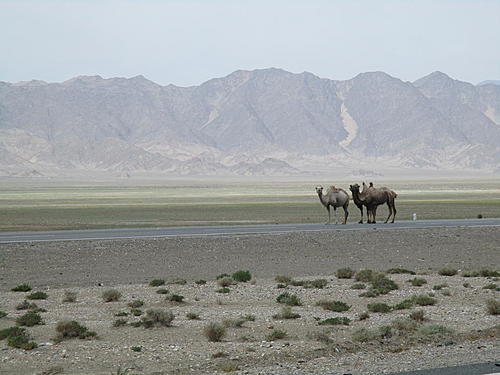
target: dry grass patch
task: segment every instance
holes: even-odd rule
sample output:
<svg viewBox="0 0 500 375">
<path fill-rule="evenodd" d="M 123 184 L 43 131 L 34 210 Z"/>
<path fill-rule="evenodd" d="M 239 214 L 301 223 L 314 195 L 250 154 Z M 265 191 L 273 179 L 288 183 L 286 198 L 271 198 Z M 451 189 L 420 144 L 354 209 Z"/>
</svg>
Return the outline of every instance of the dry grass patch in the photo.
<svg viewBox="0 0 500 375">
<path fill-rule="evenodd" d="M 204 329 L 204 334 L 210 342 L 220 342 L 226 334 L 226 328 L 223 324 L 214 322 L 210 322 Z"/>
<path fill-rule="evenodd" d="M 114 302 L 119 301 L 122 295 L 121 294 L 118 290 L 114 289 L 110 289 L 108 290 L 107 290 L 102 293 L 102 297 L 105 302 Z"/>
</svg>

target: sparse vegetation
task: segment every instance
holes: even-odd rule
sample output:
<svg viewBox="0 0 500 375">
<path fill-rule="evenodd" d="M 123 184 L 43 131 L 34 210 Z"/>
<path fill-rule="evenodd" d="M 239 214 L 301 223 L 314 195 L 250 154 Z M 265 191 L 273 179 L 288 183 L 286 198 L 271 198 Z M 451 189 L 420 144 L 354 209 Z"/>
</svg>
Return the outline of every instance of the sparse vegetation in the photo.
<svg viewBox="0 0 500 375">
<path fill-rule="evenodd" d="M 38 312 L 42 312 L 39 310 L 43 310 L 44 309 L 39 309 L 38 305 L 35 303 L 31 303 L 26 300 L 23 301 L 16 306 L 16 310 L 32 310 Z"/>
<path fill-rule="evenodd" d="M 131 350 L 135 352 L 141 352 L 143 348 L 142 346 L 133 346 L 129 348 L 131 349 Z"/>
<path fill-rule="evenodd" d="M 433 323 L 432 323 L 421 326 L 417 331 L 418 335 L 426 336 L 440 334 L 449 334 L 453 332 L 452 330 L 442 325 Z"/>
<path fill-rule="evenodd" d="M 39 291 L 30 294 L 26 296 L 27 299 L 36 300 L 47 299 L 48 297 L 47 293 Z"/>
<path fill-rule="evenodd" d="M 490 299 L 488 301 L 487 299 L 486 305 L 488 314 L 493 315 L 500 315 L 500 300 Z"/>
<path fill-rule="evenodd" d="M 276 299 L 277 303 L 282 303 L 291 306 L 301 306 L 302 304 L 299 298 L 295 294 L 291 294 L 287 292 L 280 294 Z"/>
<path fill-rule="evenodd" d="M 444 288 L 448 287 L 448 284 L 444 283 L 442 284 L 438 284 L 433 286 L 432 289 L 435 290 L 440 290 Z"/>
<path fill-rule="evenodd" d="M 367 307 L 370 312 L 374 312 L 385 313 L 389 312 L 392 310 L 390 306 L 384 303 L 371 303 L 373 304 L 368 304 Z"/>
<path fill-rule="evenodd" d="M 186 318 L 190 320 L 200 320 L 200 317 L 198 313 L 191 312 L 187 312 L 189 313 L 186 313 Z"/>
<path fill-rule="evenodd" d="M 116 319 L 113 323 L 113 327 L 121 327 L 126 325 L 127 324 L 127 320 L 122 318 L 118 319 Z"/>
<path fill-rule="evenodd" d="M 138 308 L 143 306 L 144 305 L 144 301 L 140 300 L 134 300 L 130 302 L 127 305 L 132 308 Z"/>
<path fill-rule="evenodd" d="M 266 336 L 266 340 L 269 341 L 274 341 L 282 339 L 286 337 L 287 336 L 287 332 L 283 330 L 277 329 L 273 329 L 273 330 L 270 334 Z"/>
<path fill-rule="evenodd" d="M 84 339 L 94 338 L 98 335 L 93 331 L 89 331 L 88 328 L 82 325 L 76 321 L 62 321 L 56 324 L 56 334 L 55 341 L 58 342 L 69 339 L 75 338 Z"/>
<path fill-rule="evenodd" d="M 42 319 L 42 317 L 37 313 L 33 311 L 29 311 L 24 314 L 20 316 L 16 319 L 16 324 L 19 326 L 25 326 L 30 327 L 43 324 Z"/>
<path fill-rule="evenodd" d="M 362 342 L 367 342 L 376 339 L 378 336 L 377 331 L 362 327 L 355 329 L 352 333 L 352 337 L 353 341 Z"/>
<path fill-rule="evenodd" d="M 161 279 L 155 279 L 149 282 L 149 286 L 154 287 L 156 287 L 161 286 L 165 284 L 165 280 Z"/>
<path fill-rule="evenodd" d="M 8 314 L 6 312 L 2 311 L 0 311 L 0 319 L 6 317 Z"/>
<path fill-rule="evenodd" d="M 130 312 L 131 312 L 131 314 L 135 316 L 139 316 L 143 315 L 143 311 L 140 309 L 136 308 L 132 308 Z"/>
<path fill-rule="evenodd" d="M 458 273 L 457 269 L 446 267 L 447 268 L 443 268 L 438 271 L 438 274 L 442 276 L 453 276 L 457 274 Z"/>
<path fill-rule="evenodd" d="M 283 306 L 280 312 L 274 315 L 273 316 L 274 319 L 280 319 L 278 320 L 287 319 L 295 319 L 300 318 L 300 314 L 296 313 L 293 312 L 291 306 Z"/>
<path fill-rule="evenodd" d="M 362 283 L 356 283 L 351 286 L 351 290 L 352 289 L 358 290 L 367 288 L 366 287 L 366 284 Z"/>
<path fill-rule="evenodd" d="M 168 289 L 162 288 L 159 289 L 155 291 L 157 292 L 155 293 L 160 294 L 168 294 L 170 293 Z"/>
<path fill-rule="evenodd" d="M 119 301 L 122 295 L 121 294 L 118 290 L 114 289 L 110 289 L 108 290 L 107 290 L 102 293 L 102 297 L 105 302 L 114 302 Z"/>
<path fill-rule="evenodd" d="M 24 328 L 15 327 L 11 327 L 1 330 L 0 331 L 0 340 L 7 339 L 7 345 L 16 348 L 27 350 L 31 350 L 37 347 L 36 343 L 29 340 L 31 339 L 29 335 Z"/>
<path fill-rule="evenodd" d="M 172 280 L 168 283 L 170 284 L 179 285 L 183 285 L 187 284 L 187 281 L 185 279 L 179 278 L 177 278 Z"/>
<path fill-rule="evenodd" d="M 225 319 L 222 321 L 222 325 L 223 325 L 227 328 L 241 328 L 242 326 L 246 321 L 246 320 L 241 318 L 237 318 L 235 319 Z"/>
<path fill-rule="evenodd" d="M 337 312 L 342 312 L 347 311 L 349 310 L 351 306 L 343 302 L 339 301 L 324 300 L 320 300 L 317 304 L 317 305 L 322 307 L 323 309 L 332 311 Z"/>
<path fill-rule="evenodd" d="M 425 311 L 423 310 L 417 310 L 410 313 L 409 318 L 418 322 L 422 322 L 426 320 L 425 315 Z"/>
<path fill-rule="evenodd" d="M 340 268 L 342 269 L 339 269 L 335 272 L 335 276 L 340 279 L 350 279 L 354 276 L 355 272 L 350 268 Z"/>
<path fill-rule="evenodd" d="M 77 298 L 77 293 L 73 291 L 67 291 L 69 290 L 65 291 L 63 300 L 61 301 L 64 303 L 72 303 L 76 302 Z"/>
<path fill-rule="evenodd" d="M 392 268 L 388 270 L 387 269 L 386 273 L 391 274 L 407 274 L 413 275 L 417 274 L 413 271 L 402 268 Z"/>
<path fill-rule="evenodd" d="M 438 301 L 434 298 L 424 294 L 420 294 L 422 295 L 413 296 L 411 299 L 414 303 L 418 305 L 423 306 L 435 305 L 437 302 Z"/>
<path fill-rule="evenodd" d="M 21 284 L 11 289 L 11 291 L 18 292 L 27 292 L 32 290 L 32 287 L 28 284 Z"/>
<path fill-rule="evenodd" d="M 212 342 L 219 342 L 222 340 L 226 333 L 226 328 L 223 324 L 214 322 L 210 322 L 204 329 L 204 333 L 208 340 Z"/>
<path fill-rule="evenodd" d="M 216 290 L 217 293 L 226 294 L 230 293 L 230 289 L 226 287 L 222 288 Z"/>
<path fill-rule="evenodd" d="M 320 325 L 349 325 L 351 321 L 349 318 L 345 317 L 336 317 L 334 318 L 329 318 L 322 320 L 317 323 Z"/>
<path fill-rule="evenodd" d="M 366 270 L 361 270 L 355 273 L 355 280 L 359 282 L 371 282 L 375 274 L 375 272 L 369 269 L 364 269 Z"/>
<path fill-rule="evenodd" d="M 251 274 L 248 270 L 246 271 L 241 270 L 234 273 L 233 273 L 232 277 L 235 281 L 240 282 L 247 282 L 251 280 L 252 278 Z"/>
<path fill-rule="evenodd" d="M 217 284 L 222 287 L 226 288 L 235 284 L 236 284 L 236 281 L 229 277 L 224 277 L 217 280 Z"/>
<path fill-rule="evenodd" d="M 288 276 L 282 275 L 278 275 L 275 277 L 275 281 L 279 283 L 286 284 L 290 283 L 292 280 L 293 279 Z"/>
<path fill-rule="evenodd" d="M 413 278 L 406 281 L 408 282 L 413 286 L 420 287 L 426 284 L 427 284 L 427 280 L 422 278 Z"/>
<path fill-rule="evenodd" d="M 151 309 L 146 311 L 146 316 L 141 319 L 142 324 L 145 328 L 162 327 L 170 327 L 175 317 L 173 313 L 169 310 Z"/>
<path fill-rule="evenodd" d="M 359 314 L 358 318 L 360 321 L 365 320 L 370 318 L 370 316 L 368 312 L 363 312 Z"/>
<path fill-rule="evenodd" d="M 204 285 L 208 282 L 205 280 L 199 279 L 201 280 L 197 280 L 196 279 L 195 284 L 200 285 Z"/>
<path fill-rule="evenodd" d="M 499 289 L 498 288 L 497 284 L 493 283 L 490 283 L 486 285 L 481 289 L 495 290 Z"/>
</svg>

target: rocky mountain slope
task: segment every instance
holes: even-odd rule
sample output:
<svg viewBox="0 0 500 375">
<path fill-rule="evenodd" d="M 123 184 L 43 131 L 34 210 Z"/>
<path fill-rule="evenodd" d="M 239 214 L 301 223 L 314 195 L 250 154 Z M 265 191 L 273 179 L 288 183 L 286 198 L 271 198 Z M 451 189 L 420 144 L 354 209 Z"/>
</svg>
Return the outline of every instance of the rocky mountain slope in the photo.
<svg viewBox="0 0 500 375">
<path fill-rule="evenodd" d="M 253 71 L 237 71 L 226 77 L 214 79 L 194 87 L 161 86 L 143 77 L 104 79 L 98 76 L 82 76 L 60 83 L 37 81 L 14 83 L 0 82 L 0 174 L 59 174 L 69 171 L 156 172 L 177 175 L 283 175 L 331 171 L 337 168 L 353 174 L 361 170 L 376 174 L 385 169 L 446 170 L 474 170 L 500 172 L 500 86 L 492 84 L 475 85 L 454 80 L 443 73 L 435 72 L 412 83 L 405 82 L 381 72 L 364 73 L 345 81 L 322 79 L 310 73 L 295 74 L 273 68 Z"/>
</svg>

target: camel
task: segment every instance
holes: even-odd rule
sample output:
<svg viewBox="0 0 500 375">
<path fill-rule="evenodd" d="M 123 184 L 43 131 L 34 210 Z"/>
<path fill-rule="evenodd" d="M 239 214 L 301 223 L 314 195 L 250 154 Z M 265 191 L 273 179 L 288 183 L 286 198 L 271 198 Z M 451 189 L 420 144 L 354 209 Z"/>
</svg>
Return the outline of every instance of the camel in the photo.
<svg viewBox="0 0 500 375">
<path fill-rule="evenodd" d="M 363 224 L 363 201 L 360 200 L 359 195 L 363 193 L 361 192 L 359 192 L 359 185 L 355 184 L 356 185 L 350 185 L 350 187 L 349 188 L 352 193 L 352 197 L 355 205 L 357 206 L 360 211 L 361 215 L 361 218 L 359 222 L 357 223 L 362 224 Z M 357 194 L 355 194 L 355 190 L 353 189 L 357 189 Z"/>
<path fill-rule="evenodd" d="M 337 207 L 343 207 L 345 215 L 343 224 L 346 224 L 348 216 L 348 210 L 347 210 L 349 203 L 349 196 L 345 190 L 336 187 L 332 185 L 328 189 L 325 195 L 323 195 L 323 187 L 321 186 L 316 187 L 316 192 L 323 206 L 327 209 L 328 213 L 328 220 L 327 225 L 331 223 L 330 206 L 333 207 L 334 211 L 335 222 L 337 225 Z"/>
<path fill-rule="evenodd" d="M 376 212 L 378 205 L 387 203 L 389 210 L 389 214 L 385 222 L 387 224 L 392 215 L 392 219 L 391 223 L 394 223 L 396 214 L 395 201 L 397 194 L 393 191 L 385 187 L 379 188 L 375 188 L 371 182 L 369 187 L 363 181 L 363 191 L 360 193 L 360 186 L 357 184 L 351 185 L 350 188 L 353 194 L 353 200 L 360 202 L 367 208 L 368 223 L 372 224 L 376 223 Z"/>
</svg>

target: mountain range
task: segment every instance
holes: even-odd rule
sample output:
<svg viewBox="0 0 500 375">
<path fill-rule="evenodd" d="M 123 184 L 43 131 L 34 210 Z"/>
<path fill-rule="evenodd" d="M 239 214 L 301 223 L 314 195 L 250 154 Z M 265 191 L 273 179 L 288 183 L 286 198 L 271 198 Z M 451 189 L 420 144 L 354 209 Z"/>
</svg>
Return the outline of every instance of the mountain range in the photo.
<svg viewBox="0 0 500 375">
<path fill-rule="evenodd" d="M 382 175 L 388 171 L 411 171 L 421 173 L 441 171 L 500 173 L 500 86 L 493 82 L 476 85 L 452 79 L 442 72 L 435 72 L 413 82 L 406 82 L 382 72 L 362 73 L 351 79 L 342 81 L 321 78 L 307 72 L 296 74 L 279 69 L 271 68 L 251 71 L 236 71 L 226 77 L 213 79 L 193 87 L 161 86 L 143 77 L 103 79 L 99 76 L 80 76 L 61 83 L 34 81 L 14 83 L 0 82 L 0 175 L 55 176 L 82 171 L 109 172 L 117 175 L 144 172 L 172 175 L 294 175 L 317 173 L 340 173 L 365 176 Z"/>
</svg>

